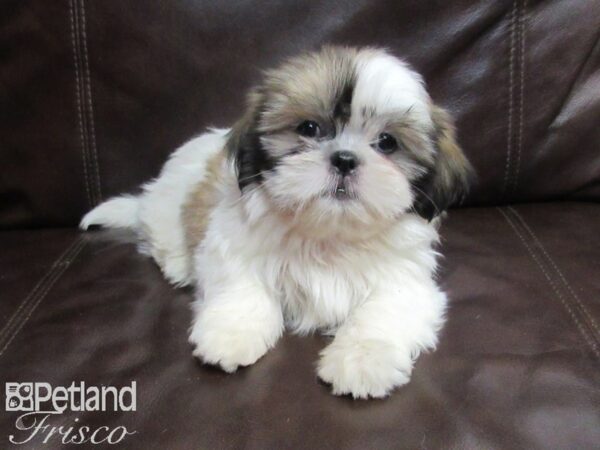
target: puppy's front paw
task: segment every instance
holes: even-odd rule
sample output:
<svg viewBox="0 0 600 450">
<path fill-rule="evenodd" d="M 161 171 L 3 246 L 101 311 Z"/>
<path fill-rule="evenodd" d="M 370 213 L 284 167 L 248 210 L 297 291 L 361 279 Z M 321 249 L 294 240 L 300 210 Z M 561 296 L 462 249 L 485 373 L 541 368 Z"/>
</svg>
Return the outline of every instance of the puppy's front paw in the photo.
<svg viewBox="0 0 600 450">
<path fill-rule="evenodd" d="M 252 329 L 245 328 L 233 329 L 213 324 L 211 325 L 196 323 L 192 329 L 188 341 L 194 346 L 193 355 L 199 358 L 205 363 L 219 366 L 225 371 L 231 373 L 236 371 L 239 366 L 246 366 L 254 364 L 259 358 L 263 356 L 274 343 L 266 340 L 264 335 Z"/>
<path fill-rule="evenodd" d="M 336 395 L 350 394 L 355 398 L 381 398 L 387 396 L 394 388 L 407 383 L 410 379 L 410 374 L 412 370 L 412 359 L 409 354 L 404 354 L 397 348 L 383 341 L 376 340 L 342 339 L 336 338 L 333 343 L 322 351 L 317 373 L 320 379 L 332 385 L 332 392 Z"/>
</svg>

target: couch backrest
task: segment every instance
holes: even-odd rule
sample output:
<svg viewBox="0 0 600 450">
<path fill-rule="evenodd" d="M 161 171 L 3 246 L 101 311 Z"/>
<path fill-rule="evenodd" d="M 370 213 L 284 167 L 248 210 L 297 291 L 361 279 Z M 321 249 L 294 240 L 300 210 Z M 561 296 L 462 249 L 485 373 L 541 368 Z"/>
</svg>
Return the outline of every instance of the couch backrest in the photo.
<svg viewBox="0 0 600 450">
<path fill-rule="evenodd" d="M 425 77 L 434 100 L 451 111 L 456 118 L 460 140 L 480 177 L 467 203 L 474 205 L 557 199 L 600 199 L 600 49 L 598 29 L 600 2 L 585 0 L 549 2 L 529 0 L 460 1 L 356 0 L 221 1 L 207 0 L 158 2 L 81 0 L 19 0 L 0 3 L 0 227 L 75 225 L 84 212 L 103 199 L 132 189 L 156 174 L 171 150 L 209 125 L 228 126 L 241 114 L 246 90 L 258 80 L 259 72 L 289 55 L 327 43 L 385 46 L 409 61 Z"/>
</svg>

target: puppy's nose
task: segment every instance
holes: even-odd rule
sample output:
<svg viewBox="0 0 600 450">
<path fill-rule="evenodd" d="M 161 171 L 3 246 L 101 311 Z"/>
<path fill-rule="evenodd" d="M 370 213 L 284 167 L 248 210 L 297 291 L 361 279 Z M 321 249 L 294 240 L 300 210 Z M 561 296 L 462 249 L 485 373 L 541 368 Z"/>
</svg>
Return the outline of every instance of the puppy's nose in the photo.
<svg viewBox="0 0 600 450">
<path fill-rule="evenodd" d="M 357 167 L 358 163 L 358 158 L 353 152 L 346 150 L 335 151 L 331 156 L 331 163 L 343 176 L 347 175 L 351 172 Z"/>
</svg>

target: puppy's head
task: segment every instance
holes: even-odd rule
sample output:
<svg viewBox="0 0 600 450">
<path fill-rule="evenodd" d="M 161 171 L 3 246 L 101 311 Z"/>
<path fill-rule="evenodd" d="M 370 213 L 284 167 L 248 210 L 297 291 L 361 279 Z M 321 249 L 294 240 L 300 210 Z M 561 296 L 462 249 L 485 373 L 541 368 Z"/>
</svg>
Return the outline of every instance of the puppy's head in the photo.
<svg viewBox="0 0 600 450">
<path fill-rule="evenodd" d="M 323 234 L 341 233 L 350 228 L 356 231 L 376 230 L 396 220 L 403 214 L 419 214 L 429 221 L 466 193 L 471 167 L 456 142 L 452 123 L 447 113 L 433 104 L 424 87 L 421 77 L 401 61 L 382 50 L 326 47 L 319 51 L 290 60 L 277 69 L 267 72 L 263 84 L 250 93 L 249 107 L 245 115 L 234 127 L 228 141 L 228 150 L 236 165 L 239 186 L 243 193 L 259 189 L 271 209 L 295 222 L 305 229 Z"/>
</svg>

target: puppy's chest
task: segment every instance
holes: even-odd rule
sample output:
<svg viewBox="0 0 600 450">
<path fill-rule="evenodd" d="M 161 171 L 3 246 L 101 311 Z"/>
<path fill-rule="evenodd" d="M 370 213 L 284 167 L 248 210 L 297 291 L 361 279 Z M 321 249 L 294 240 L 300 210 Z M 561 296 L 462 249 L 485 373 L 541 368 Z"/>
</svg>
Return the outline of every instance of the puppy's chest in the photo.
<svg viewBox="0 0 600 450">
<path fill-rule="evenodd" d="M 355 255 L 345 254 L 333 254 L 325 249 L 314 249 L 292 252 L 286 255 L 282 265 L 277 287 L 288 316 L 293 322 L 302 322 L 306 328 L 315 328 L 336 326 L 344 320 L 353 306 L 366 298 L 369 292 L 368 267 L 361 265 Z"/>
</svg>

